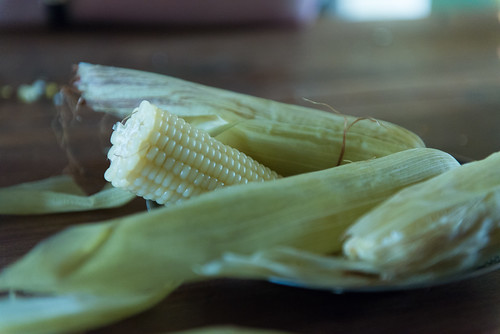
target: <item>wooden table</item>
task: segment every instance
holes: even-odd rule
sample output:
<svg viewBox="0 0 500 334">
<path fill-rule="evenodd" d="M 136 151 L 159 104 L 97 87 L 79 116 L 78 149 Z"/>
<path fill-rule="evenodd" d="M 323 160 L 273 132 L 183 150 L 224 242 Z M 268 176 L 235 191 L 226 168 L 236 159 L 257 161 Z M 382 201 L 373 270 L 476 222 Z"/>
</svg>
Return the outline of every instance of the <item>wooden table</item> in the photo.
<svg viewBox="0 0 500 334">
<path fill-rule="evenodd" d="M 496 12 L 473 15 L 438 15 L 426 20 L 401 22 L 350 23 L 331 19 L 323 19 L 309 27 L 243 27 L 195 29 L 129 27 L 125 29 L 100 27 L 90 30 L 76 28 L 57 31 L 26 29 L 0 32 L 0 86 L 9 85 L 15 88 L 39 78 L 64 84 L 71 78 L 71 65 L 80 61 L 148 70 L 202 83 L 287 102 L 308 105 L 304 98 L 328 104 L 346 114 L 374 117 L 397 123 L 419 134 L 428 145 L 461 156 L 480 159 L 500 148 L 500 40 Z M 93 333 L 154 333 L 225 324 L 286 330 L 299 333 L 491 333 L 500 331 L 500 272 L 494 272 L 485 276 L 444 286 L 398 292 L 337 294 L 275 285 L 267 282 L 220 279 L 182 286 L 152 310 Z M 51 128 L 54 112 L 52 102 L 44 100 L 25 105 L 12 96 L 0 99 L 0 187 L 62 173 L 67 161 L 63 151 L 58 146 Z M 80 213 L 33 216 L 0 216 L 0 269 L 24 254 L 37 242 L 69 225 L 89 221 L 96 221 L 144 209 L 144 202 L 137 201 L 123 208 Z"/>
</svg>

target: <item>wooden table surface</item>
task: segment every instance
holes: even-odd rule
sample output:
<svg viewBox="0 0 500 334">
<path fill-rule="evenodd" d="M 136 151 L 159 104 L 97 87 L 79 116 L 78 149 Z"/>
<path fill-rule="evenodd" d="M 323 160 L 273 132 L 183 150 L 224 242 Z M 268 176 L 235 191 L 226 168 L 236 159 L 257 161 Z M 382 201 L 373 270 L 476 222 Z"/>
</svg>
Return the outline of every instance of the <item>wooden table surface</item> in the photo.
<svg viewBox="0 0 500 334">
<path fill-rule="evenodd" d="M 444 14 L 418 21 L 350 23 L 332 19 L 322 19 L 308 27 L 246 27 L 187 29 L 160 27 L 136 27 L 52 30 L 36 29 L 0 31 L 0 87 L 10 86 L 15 88 L 40 78 L 62 84 L 71 79 L 72 65 L 80 61 L 133 68 L 166 74 L 206 84 L 281 101 L 308 105 L 304 98 L 328 104 L 342 113 L 379 118 L 397 123 L 419 134 L 428 145 L 458 155 L 478 159 L 500 149 L 500 38 L 497 12 L 487 12 L 480 15 Z M 144 313 L 92 333 L 154 333 L 175 331 L 209 325 L 234 325 L 285 330 L 300 333 L 500 333 L 500 272 L 493 272 L 484 276 L 443 286 L 398 292 L 337 294 L 275 285 L 267 282 L 223 279 L 183 285 L 156 307 Z M 22 103 L 13 95 L 0 98 L 0 187 L 62 173 L 68 161 L 57 144 L 51 126 L 55 111 L 51 102 L 43 99 L 31 104 Z M 35 216 L 0 216 L 0 269 L 24 254 L 37 242 L 69 225 L 90 221 L 96 221 L 144 209 L 144 202 L 136 201 L 126 207 L 92 212 Z"/>
</svg>

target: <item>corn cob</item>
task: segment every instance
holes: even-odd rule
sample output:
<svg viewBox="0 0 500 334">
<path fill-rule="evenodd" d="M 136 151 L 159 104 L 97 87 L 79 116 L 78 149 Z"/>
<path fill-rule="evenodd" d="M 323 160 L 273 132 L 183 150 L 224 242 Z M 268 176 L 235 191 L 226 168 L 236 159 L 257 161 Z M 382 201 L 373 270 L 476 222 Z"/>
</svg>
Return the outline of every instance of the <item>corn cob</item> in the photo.
<svg viewBox="0 0 500 334">
<path fill-rule="evenodd" d="M 275 179 L 279 177 L 276 173 L 249 157 L 221 143 L 208 135 L 205 131 L 193 127 L 180 118 L 166 111 L 161 110 L 144 100 L 124 124 L 118 122 L 111 137 L 112 146 L 108 153 L 111 164 L 104 177 L 116 187 L 124 188 L 146 199 L 154 200 L 160 204 L 171 203 L 191 197 L 223 186 Z"/>
<path fill-rule="evenodd" d="M 498 170 L 500 163 L 500 151 L 483 160 L 467 164 L 422 183 L 406 188 L 358 220 L 347 232 L 348 237 L 343 248 L 348 258 L 365 260 L 383 269 L 387 278 L 412 276 L 426 278 L 454 273 L 478 266 L 493 255 L 500 255 L 500 174 Z"/>
<path fill-rule="evenodd" d="M 406 129 L 388 122 L 375 122 L 367 120 L 358 122 L 345 133 L 346 127 L 356 121 L 356 117 L 340 115 L 330 112 L 302 106 L 287 104 L 206 86 L 162 75 L 134 70 L 80 63 L 74 84 L 81 93 L 87 105 L 96 111 L 114 114 L 120 119 L 126 117 L 141 101 L 146 99 L 163 109 L 181 117 L 194 126 L 210 132 L 224 126 L 231 125 L 216 139 L 248 155 L 283 176 L 287 176 L 329 168 L 348 161 L 359 161 L 383 156 L 411 148 L 424 147 L 424 143 L 417 135 Z"/>
</svg>

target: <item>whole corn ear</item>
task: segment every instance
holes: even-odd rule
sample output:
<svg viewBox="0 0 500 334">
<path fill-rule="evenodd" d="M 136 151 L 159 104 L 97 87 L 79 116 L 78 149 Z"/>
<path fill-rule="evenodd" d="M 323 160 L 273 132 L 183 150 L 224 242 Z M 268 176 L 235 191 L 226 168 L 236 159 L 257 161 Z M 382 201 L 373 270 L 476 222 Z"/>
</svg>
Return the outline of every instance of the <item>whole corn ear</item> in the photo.
<svg viewBox="0 0 500 334">
<path fill-rule="evenodd" d="M 425 278 L 454 273 L 479 266 L 491 256 L 500 254 L 500 175 L 498 167 L 500 163 L 500 152 L 491 155 L 484 160 L 470 163 L 442 174 L 425 182 L 406 188 L 358 220 L 347 232 L 348 237 L 343 248 L 346 255 L 350 258 L 369 262 L 385 271 L 387 278 L 415 276 Z"/>
<path fill-rule="evenodd" d="M 251 158 L 209 136 L 207 132 L 192 126 L 182 119 L 147 102 L 143 101 L 124 124 L 118 122 L 111 137 L 112 146 L 108 153 L 111 164 L 104 177 L 116 187 L 124 188 L 142 197 L 155 201 L 160 204 L 182 200 L 224 186 L 277 179 L 277 174 Z"/>
<path fill-rule="evenodd" d="M 187 274 L 192 261 L 204 263 L 224 252 L 250 253 L 273 246 L 284 245 L 321 253 L 330 253 L 341 250 L 342 240 L 345 231 L 355 220 L 403 188 L 428 179 L 459 166 L 455 159 L 442 151 L 427 148 L 402 151 L 386 157 L 360 162 L 320 171 L 279 179 L 272 182 L 255 182 L 244 185 L 237 185 L 206 193 L 179 204 L 113 220 L 107 223 L 89 225 L 84 228 L 73 228 L 47 243 L 43 243 L 22 261 L 9 268 L 0 276 L 1 288 L 5 288 L 7 283 L 13 288 L 22 288 L 24 284 L 34 284 L 38 286 L 60 282 L 52 287 L 59 292 L 78 285 L 83 289 L 91 288 L 94 283 L 99 286 L 114 281 L 111 277 L 128 277 L 128 280 L 119 280 L 124 284 L 149 285 L 153 279 L 158 284 L 168 277 L 178 279 Z M 148 276 L 132 274 L 136 265 L 153 265 L 157 259 L 161 264 L 165 257 L 173 261 L 175 269 L 162 264 L 156 270 L 164 276 L 158 277 L 147 270 Z M 40 275 L 17 275 L 20 271 L 36 269 Z M 142 256 L 148 257 L 151 263 L 138 260 Z M 66 253 L 59 253 L 58 247 L 67 247 Z M 123 288 L 118 284 L 114 284 L 113 288 Z"/>
<path fill-rule="evenodd" d="M 411 148 L 424 147 L 423 141 L 413 132 L 388 122 L 365 120 L 354 123 L 358 118 L 302 106 L 287 104 L 194 83 L 163 75 L 134 70 L 83 63 L 79 63 L 77 75 L 74 85 L 81 93 L 86 105 L 96 111 L 114 114 L 119 118 L 124 118 L 143 100 L 147 100 L 161 108 L 181 117 L 194 126 L 209 131 L 230 125 L 218 138 L 224 143 L 245 153 L 284 176 L 292 175 L 329 168 L 348 161 L 358 161 L 386 155 Z M 353 124 L 346 133 L 346 128 Z"/>
<path fill-rule="evenodd" d="M 249 254 L 274 247 L 284 246 L 315 253 L 328 254 L 340 251 L 344 231 L 357 218 L 402 188 L 427 179 L 458 166 L 456 160 L 446 153 L 431 149 L 413 149 L 393 154 L 389 156 L 267 182 L 255 182 L 227 187 L 200 195 L 179 204 L 99 223 L 74 226 L 42 242 L 17 262 L 6 268 L 0 275 L 0 291 L 11 290 L 47 294 L 55 298 L 68 295 L 87 296 L 73 313 L 62 309 L 43 318 L 33 317 L 28 313 L 16 313 L 0 318 L 0 332 L 15 333 L 10 326 L 19 325 L 17 333 L 27 333 L 21 328 L 46 328 L 50 324 L 54 325 L 52 333 L 65 333 L 72 324 L 78 324 L 79 328 L 71 327 L 73 331 L 82 330 L 127 316 L 151 306 L 151 296 L 158 300 L 181 283 L 202 279 L 192 268 L 220 259 L 224 253 Z M 0 310 L 8 308 L 11 301 L 0 298 Z M 21 310 L 30 299 L 16 300 Z M 103 302 L 123 299 L 127 304 Z M 99 316 L 92 312 L 96 306 L 99 310 Z"/>
</svg>

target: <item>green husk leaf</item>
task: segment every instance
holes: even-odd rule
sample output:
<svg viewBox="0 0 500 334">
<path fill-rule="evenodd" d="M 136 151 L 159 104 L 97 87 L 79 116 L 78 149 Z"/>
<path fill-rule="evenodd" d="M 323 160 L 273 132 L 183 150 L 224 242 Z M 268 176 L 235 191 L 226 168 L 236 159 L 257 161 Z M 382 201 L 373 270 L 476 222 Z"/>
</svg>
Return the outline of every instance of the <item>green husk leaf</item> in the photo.
<svg viewBox="0 0 500 334">
<path fill-rule="evenodd" d="M 19 297 L 13 293 L 6 297 L 0 297 L 0 328 L 3 333 L 44 334 L 67 333 L 79 330 L 83 328 L 90 329 L 100 326 L 139 312 L 155 304 L 167 293 L 176 287 L 170 287 L 158 294 L 139 293 L 118 295 L 100 294 L 74 293 L 66 294 Z"/>
<path fill-rule="evenodd" d="M 336 290 L 362 288 L 381 284 L 378 267 L 366 262 L 349 260 L 342 256 L 322 255 L 288 247 L 276 247 L 257 252 L 250 255 L 245 255 L 233 253 L 225 253 L 221 258 L 196 268 L 199 274 L 209 276 L 224 276 L 245 278 L 262 279 L 286 284 L 318 289 L 325 289 Z"/>
<path fill-rule="evenodd" d="M 135 195 L 123 190 L 107 185 L 100 191 L 92 195 L 86 195 L 70 176 L 64 175 L 58 175 L 41 180 L 0 188 L 0 214 L 20 215 L 39 214 L 63 212 L 83 211 L 117 207 L 124 205 L 136 197 Z"/>
</svg>

